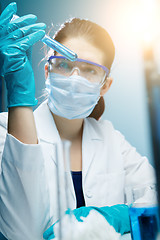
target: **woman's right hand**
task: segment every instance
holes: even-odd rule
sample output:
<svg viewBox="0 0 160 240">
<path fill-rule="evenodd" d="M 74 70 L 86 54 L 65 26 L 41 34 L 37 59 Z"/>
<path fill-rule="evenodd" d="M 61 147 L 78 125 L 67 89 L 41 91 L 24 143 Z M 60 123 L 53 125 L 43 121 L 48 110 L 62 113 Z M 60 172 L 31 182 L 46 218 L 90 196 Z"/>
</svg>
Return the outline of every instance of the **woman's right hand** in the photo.
<svg viewBox="0 0 160 240">
<path fill-rule="evenodd" d="M 16 14 L 17 8 L 16 3 L 10 3 L 5 9 L 2 13 L 0 17 L 0 75 L 4 77 L 5 79 L 8 92 L 8 107 L 25 106 L 33 106 L 37 104 L 37 100 L 35 98 L 35 87 L 34 76 L 31 64 L 28 58 L 27 53 L 28 50 L 45 35 L 45 31 L 46 25 L 43 23 L 36 23 L 37 17 L 31 14 L 24 16 L 12 21 L 11 20 L 14 14 Z"/>
</svg>

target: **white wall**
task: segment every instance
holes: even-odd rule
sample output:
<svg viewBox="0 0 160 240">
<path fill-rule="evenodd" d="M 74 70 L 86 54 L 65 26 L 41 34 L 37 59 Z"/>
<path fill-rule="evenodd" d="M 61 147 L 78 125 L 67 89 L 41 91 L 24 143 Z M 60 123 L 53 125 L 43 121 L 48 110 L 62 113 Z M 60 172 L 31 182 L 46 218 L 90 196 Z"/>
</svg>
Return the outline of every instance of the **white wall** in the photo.
<svg viewBox="0 0 160 240">
<path fill-rule="evenodd" d="M 136 33 L 136 27 L 133 22 L 136 18 L 137 1 L 120 0 L 113 0 L 109 1 L 103 0 L 95 0 L 93 5 L 93 0 L 88 0 L 86 1 L 81 1 L 79 5 L 75 11 L 75 6 L 71 6 L 72 12 L 72 16 L 76 15 L 82 17 L 92 20 L 106 28 L 112 37 L 116 47 L 116 57 L 112 68 L 111 75 L 113 76 L 114 80 L 113 84 L 110 90 L 105 96 L 106 108 L 103 118 L 111 120 L 115 127 L 123 133 L 128 141 L 134 146 L 135 146 L 140 153 L 147 156 L 151 162 L 153 161 L 150 135 L 150 127 L 147 102 L 147 96 L 143 68 L 143 63 L 141 47 L 141 43 Z"/>
</svg>

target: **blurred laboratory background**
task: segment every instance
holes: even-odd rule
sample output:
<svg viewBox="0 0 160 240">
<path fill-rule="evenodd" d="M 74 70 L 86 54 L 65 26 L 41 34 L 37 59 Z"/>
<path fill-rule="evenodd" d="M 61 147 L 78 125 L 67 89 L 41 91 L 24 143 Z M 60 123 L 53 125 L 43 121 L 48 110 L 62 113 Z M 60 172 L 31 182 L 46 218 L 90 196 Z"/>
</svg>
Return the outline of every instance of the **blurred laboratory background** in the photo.
<svg viewBox="0 0 160 240">
<path fill-rule="evenodd" d="M 155 88 L 160 89 L 160 2 L 157 0 L 103 0 L 83 0 L 79 1 L 73 0 L 41 0 L 37 1 L 29 0 L 16 0 L 18 7 L 17 15 L 21 16 L 31 13 L 37 15 L 38 21 L 46 23 L 48 32 L 53 25 L 54 29 L 49 33 L 52 37 L 54 33 L 65 20 L 72 17 L 86 18 L 95 22 L 104 27 L 110 34 L 114 42 L 116 49 L 116 57 L 111 71 L 111 75 L 114 79 L 113 85 L 105 97 L 106 108 L 102 118 L 112 121 L 115 128 L 123 133 L 128 141 L 134 146 L 141 155 L 146 155 L 151 163 L 153 163 L 153 152 L 151 123 L 153 119 L 151 119 L 150 114 L 152 110 L 150 96 L 150 82 L 147 86 L 147 82 L 153 80 Z M 45 88 L 44 67 L 45 62 L 40 60 L 44 57 L 44 50 L 42 42 L 38 42 L 33 48 L 33 69 L 35 74 L 36 86 L 36 97 L 39 98 L 43 93 L 43 89 Z M 0 85 L 0 111 L 7 111 L 6 102 L 6 94 L 4 82 L 1 78 Z M 8 0 L 1 0 L 1 11 L 12 1 Z M 160 97 L 158 92 L 156 100 Z M 44 100 L 41 97 L 39 101 Z"/>
</svg>

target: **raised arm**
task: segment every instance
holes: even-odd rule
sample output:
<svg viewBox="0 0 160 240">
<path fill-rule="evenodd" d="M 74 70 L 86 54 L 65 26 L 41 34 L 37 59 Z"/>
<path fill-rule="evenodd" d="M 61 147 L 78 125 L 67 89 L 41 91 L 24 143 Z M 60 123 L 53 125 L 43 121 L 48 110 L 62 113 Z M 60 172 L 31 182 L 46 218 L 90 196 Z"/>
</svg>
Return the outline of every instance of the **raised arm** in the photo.
<svg viewBox="0 0 160 240">
<path fill-rule="evenodd" d="M 41 39 L 44 35 L 45 24 L 36 24 L 36 16 L 32 15 L 28 15 L 17 19 L 11 22 L 12 15 L 16 13 L 16 3 L 11 3 L 3 12 L 0 18 L 0 75 L 4 77 L 6 83 L 8 95 L 8 106 L 9 110 L 8 119 L 8 131 L 7 135 L 5 122 L 0 115 L 0 132 L 3 136 L 0 137 L 0 163 L 1 167 L 0 176 L 0 230 L 7 239 L 14 239 L 18 240 L 25 239 L 31 239 L 38 240 L 43 239 L 43 233 L 50 219 L 49 199 L 45 173 L 45 167 L 43 153 L 41 143 L 37 144 L 37 134 L 32 110 L 32 106 L 36 105 L 35 92 L 34 76 L 31 64 L 31 53 L 30 49 L 34 43 Z"/>
<path fill-rule="evenodd" d="M 34 118 L 33 113 L 33 111 L 31 107 L 13 107 L 8 109 L 8 133 L 12 135 L 19 140 L 24 143 L 29 144 L 36 144 L 38 143 L 37 139 L 37 135 Z"/>
<path fill-rule="evenodd" d="M 8 133 L 12 134 L 16 138 L 24 143 L 35 144 L 37 143 L 37 137 L 33 114 L 32 110 L 32 106 L 36 105 L 37 101 L 35 98 L 35 87 L 34 76 L 32 68 L 31 59 L 31 50 L 32 46 L 44 36 L 45 32 L 45 24 L 41 23 L 36 23 L 37 17 L 30 14 L 12 21 L 10 21 L 16 12 L 17 8 L 15 3 L 11 3 L 2 14 L 0 18 L 0 23 L 1 27 L 0 32 L 0 75 L 5 78 L 8 94 L 8 106 L 9 110 L 8 127 Z"/>
</svg>

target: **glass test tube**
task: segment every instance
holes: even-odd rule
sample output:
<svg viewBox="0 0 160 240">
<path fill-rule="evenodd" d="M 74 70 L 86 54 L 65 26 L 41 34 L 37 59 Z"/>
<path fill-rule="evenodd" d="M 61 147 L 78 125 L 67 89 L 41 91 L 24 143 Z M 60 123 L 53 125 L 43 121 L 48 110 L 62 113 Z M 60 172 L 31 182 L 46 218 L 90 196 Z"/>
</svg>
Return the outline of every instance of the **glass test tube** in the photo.
<svg viewBox="0 0 160 240">
<path fill-rule="evenodd" d="M 65 191 L 66 203 L 66 207 L 68 212 L 69 218 L 68 220 L 69 224 L 69 231 L 70 235 L 69 239 L 72 240 L 73 238 L 73 229 L 72 227 L 73 223 L 72 218 L 73 214 L 71 210 L 71 206 L 70 195 L 69 190 L 70 192 L 70 183 L 71 185 L 70 179 L 71 175 L 70 160 L 70 152 L 71 142 L 67 140 L 63 140 L 62 142 L 63 148 L 63 155 L 64 163 L 65 185 Z"/>
<path fill-rule="evenodd" d="M 70 150 L 71 142 L 67 140 L 63 140 L 62 142 L 63 148 L 63 153 L 64 165 L 65 181 L 65 188 L 66 202 L 66 206 L 68 211 L 69 211 L 70 213 L 71 209 L 69 198 L 69 188 L 70 182 L 69 184 L 70 180 L 69 178 L 70 174 Z"/>
<path fill-rule="evenodd" d="M 62 224 L 61 220 L 63 216 L 62 204 L 61 202 L 62 198 L 61 193 L 61 171 L 60 173 L 61 168 L 60 163 L 60 159 L 58 149 L 57 143 L 53 144 L 55 145 L 55 155 L 57 167 L 56 170 L 56 178 L 57 182 L 56 180 L 57 188 L 57 218 L 59 221 L 59 227 L 58 236 L 58 240 L 62 240 Z"/>
<path fill-rule="evenodd" d="M 77 54 L 72 51 L 57 41 L 53 39 L 47 35 L 45 35 L 41 40 L 42 42 L 62 55 L 64 56 L 71 61 L 75 61 L 77 58 Z"/>
<path fill-rule="evenodd" d="M 69 218 L 70 237 L 70 240 L 72 240 L 72 229 L 70 224 L 72 224 L 72 214 L 70 200 L 70 193 L 69 195 L 70 187 L 70 183 L 71 185 L 70 179 L 71 175 L 70 170 L 70 147 L 71 143 L 69 141 L 65 140 L 63 141 L 62 142 L 62 149 L 63 155 L 61 156 L 59 151 L 58 150 L 58 146 L 55 142 L 55 155 L 57 168 L 56 169 L 57 189 L 57 216 L 59 220 L 58 236 L 58 240 L 62 240 L 64 236 L 62 235 L 64 234 L 63 229 L 63 217 L 65 213 L 66 209 L 67 210 Z"/>
</svg>

